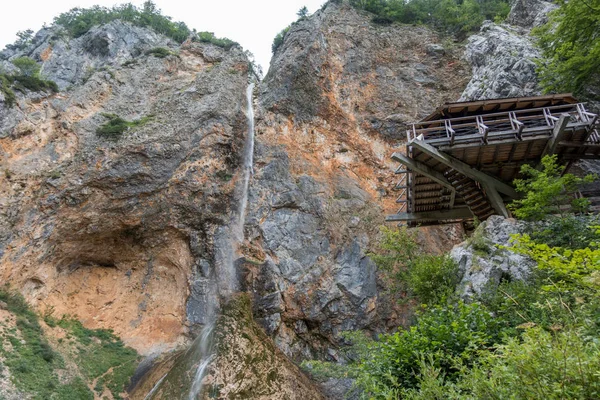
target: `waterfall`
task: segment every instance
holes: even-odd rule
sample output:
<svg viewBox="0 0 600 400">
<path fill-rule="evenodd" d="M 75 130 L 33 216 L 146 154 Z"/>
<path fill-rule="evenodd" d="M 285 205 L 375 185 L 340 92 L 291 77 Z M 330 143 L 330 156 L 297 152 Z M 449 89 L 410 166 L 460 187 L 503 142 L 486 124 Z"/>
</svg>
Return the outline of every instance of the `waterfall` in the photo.
<svg viewBox="0 0 600 400">
<path fill-rule="evenodd" d="M 239 285 L 235 267 L 235 262 L 237 249 L 244 239 L 244 227 L 245 217 L 248 200 L 248 191 L 250 177 L 253 171 L 254 133 L 254 112 L 252 99 L 253 95 L 254 83 L 249 83 L 246 93 L 247 107 L 246 113 L 248 129 L 243 152 L 241 178 L 236 188 L 236 199 L 238 199 L 238 206 L 231 219 L 230 224 L 217 230 L 214 241 L 215 260 L 215 275 L 219 297 L 226 300 L 235 292 L 239 290 Z M 198 363 L 195 375 L 188 396 L 188 400 L 195 400 L 202 391 L 202 382 L 210 364 L 215 356 L 213 346 L 213 332 L 217 314 L 217 304 L 215 303 L 209 313 L 208 321 L 201 334 L 192 345 L 193 351 L 198 353 L 197 359 Z"/>
</svg>

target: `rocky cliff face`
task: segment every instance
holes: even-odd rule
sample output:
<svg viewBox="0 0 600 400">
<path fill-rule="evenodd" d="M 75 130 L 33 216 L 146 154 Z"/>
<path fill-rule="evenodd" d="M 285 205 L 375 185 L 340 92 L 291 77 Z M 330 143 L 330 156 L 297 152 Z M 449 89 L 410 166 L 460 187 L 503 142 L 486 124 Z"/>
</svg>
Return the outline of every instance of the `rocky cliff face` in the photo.
<svg viewBox="0 0 600 400">
<path fill-rule="evenodd" d="M 239 46 L 226 50 L 210 44 L 188 42 L 180 46 L 149 30 L 119 21 L 95 28 L 78 39 L 69 39 L 58 26 L 40 31 L 27 49 L 1 53 L 0 60 L 5 71 L 13 68 L 9 59 L 26 54 L 42 64 L 42 75 L 59 83 L 60 94 L 18 93 L 17 105 L 11 108 L 0 99 L 0 275 L 42 311 L 73 315 L 87 326 L 110 328 L 143 354 L 156 353 L 189 343 L 191 326 L 205 323 L 207 292 L 215 263 L 214 236 L 228 222 L 236 201 L 233 187 L 240 178 L 240 157 L 246 133 L 245 92 L 248 82 L 248 61 Z M 333 0 L 312 16 L 293 24 L 273 59 L 269 72 L 257 89 L 255 162 L 245 227 L 246 238 L 237 263 L 244 289 L 253 297 L 255 319 L 286 355 L 298 360 L 306 358 L 340 359 L 336 349 L 341 331 L 357 329 L 381 333 L 406 322 L 407 312 L 386 294 L 368 252 L 374 249 L 384 215 L 397 212 L 390 154 L 403 145 L 405 128 L 446 101 L 487 97 L 521 96 L 538 93 L 532 60 L 537 55 L 523 29 L 488 24 L 463 47 L 421 26 L 373 24 L 370 15 Z M 422 229 L 421 238 L 435 251 L 446 250 L 463 238 L 459 226 Z M 114 115 L 130 121 L 144 120 L 113 141 L 95 132 Z M 278 353 L 277 363 L 286 371 L 282 381 L 289 385 L 296 370 L 283 362 Z M 174 53 L 162 59 L 146 53 L 158 46 Z M 242 353 L 261 357 L 270 350 L 268 343 L 261 351 Z M 248 350 L 253 347 L 239 338 L 229 339 Z M 266 336 L 258 335 L 251 340 L 264 341 Z M 259 377 L 248 376 L 249 386 Z"/>
<path fill-rule="evenodd" d="M 247 265 L 246 286 L 255 295 L 256 313 L 265 328 L 287 354 L 296 358 L 315 357 L 337 358 L 335 344 L 340 331 L 359 329 L 384 331 L 401 323 L 404 317 L 382 293 L 375 266 L 367 254 L 373 247 L 385 214 L 397 211 L 393 189 L 394 183 L 389 157 L 394 148 L 401 144 L 406 125 L 424 116 L 441 103 L 457 99 L 469 76 L 468 68 L 460 59 L 460 50 L 450 44 L 441 45 L 439 36 L 426 28 L 396 25 L 380 26 L 371 23 L 369 15 L 359 12 L 347 5 L 331 2 L 314 15 L 293 25 L 273 59 L 269 72 L 261 84 L 258 108 L 255 174 L 251 189 L 250 210 L 247 220 L 248 253 L 253 261 Z M 436 234 L 448 238 L 439 229 Z"/>
<path fill-rule="evenodd" d="M 1 107 L 0 147 L 1 151 L 0 202 L 0 273 L 3 280 L 20 289 L 38 308 L 75 315 L 87 326 L 112 328 L 130 345 L 145 353 L 175 346 L 186 332 L 186 306 L 190 280 L 202 278 L 204 261 L 211 258 L 210 238 L 214 229 L 226 221 L 240 151 L 246 131 L 245 94 L 248 78 L 248 61 L 240 47 L 227 51 L 209 44 L 190 43 L 170 50 L 176 53 L 160 59 L 144 53 L 168 41 L 148 30 L 116 21 L 74 40 L 63 39 L 59 28 L 42 31 L 25 53 L 42 63 L 44 76 L 70 88 L 50 97 L 32 93 L 20 94 L 16 108 Z M 130 121 L 149 116 L 148 123 L 126 131 L 118 140 L 110 140 L 95 133 L 108 119 L 107 112 Z"/>
</svg>

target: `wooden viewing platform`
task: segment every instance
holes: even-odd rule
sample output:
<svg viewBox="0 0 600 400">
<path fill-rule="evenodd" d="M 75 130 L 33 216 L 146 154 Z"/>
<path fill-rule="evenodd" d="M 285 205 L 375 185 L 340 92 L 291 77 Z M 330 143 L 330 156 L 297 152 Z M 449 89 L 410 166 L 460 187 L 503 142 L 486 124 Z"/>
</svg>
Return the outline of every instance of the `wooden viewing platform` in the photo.
<svg viewBox="0 0 600 400">
<path fill-rule="evenodd" d="M 406 153 L 393 153 L 392 158 L 402 164 L 395 172 L 401 177 L 395 189 L 400 191 L 397 201 L 401 206 L 397 214 L 388 216 L 386 220 L 404 222 L 410 225 L 452 222 L 477 218 L 482 221 L 495 214 L 509 216 L 505 204 L 516 198 L 517 194 L 511 184 L 518 177 L 522 164 L 538 165 L 544 156 L 556 154 L 560 164 L 566 165 L 566 172 L 574 161 L 582 159 L 600 159 L 600 122 L 597 115 L 586 111 L 585 107 L 569 94 L 561 94 L 524 98 L 513 98 L 445 104 L 425 119 L 413 125 L 407 132 Z"/>
</svg>

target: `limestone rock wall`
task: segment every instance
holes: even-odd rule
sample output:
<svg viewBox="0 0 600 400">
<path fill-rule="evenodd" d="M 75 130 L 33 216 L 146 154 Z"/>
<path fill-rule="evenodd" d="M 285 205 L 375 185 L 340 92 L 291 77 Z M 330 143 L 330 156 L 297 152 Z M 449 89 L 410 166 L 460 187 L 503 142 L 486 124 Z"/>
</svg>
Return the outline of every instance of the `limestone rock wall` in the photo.
<svg viewBox="0 0 600 400">
<path fill-rule="evenodd" d="M 208 272 L 202 267 L 212 256 L 211 238 L 215 229 L 229 220 L 229 207 L 246 130 L 245 93 L 248 80 L 248 60 L 239 46 L 227 51 L 209 44 L 187 43 L 179 47 L 153 32 L 119 21 L 95 28 L 79 39 L 67 39 L 54 28 L 39 32 L 31 47 L 16 54 L 3 52 L 6 64 L 15 56 L 30 55 L 42 64 L 42 76 L 57 81 L 62 89 L 58 94 L 18 93 L 17 106 L 10 108 L 0 102 L 0 280 L 17 288 L 42 311 L 73 315 L 92 328 L 111 328 L 129 344 L 143 353 L 165 350 L 186 342 L 187 324 L 186 305 L 191 281 L 200 279 Z M 129 121 L 149 116 L 149 122 L 124 132 L 117 141 L 96 134 L 97 128 L 108 121 L 107 113 L 117 115 Z M 160 59 L 145 53 L 149 48 L 168 45 L 174 54 Z"/>
<path fill-rule="evenodd" d="M 406 126 L 433 111 L 440 103 L 457 100 L 469 77 L 469 68 L 460 59 L 461 49 L 450 43 L 441 43 L 441 38 L 427 28 L 399 25 L 384 26 L 373 24 L 369 14 L 360 12 L 344 3 L 330 2 L 312 16 L 293 25 L 273 58 L 269 72 L 259 87 L 255 172 L 251 185 L 249 214 L 246 221 L 247 241 L 246 245 L 245 286 L 255 297 L 255 312 L 259 321 L 284 352 L 296 359 L 313 358 L 339 359 L 336 349 L 341 331 L 359 329 L 375 332 L 387 331 L 405 322 L 406 312 L 387 296 L 368 253 L 373 250 L 385 215 L 397 212 L 395 178 L 390 172 L 395 166 L 389 156 L 403 145 Z M 448 248 L 461 236 L 457 227 L 448 232 L 437 227 L 424 236 L 443 238 L 438 241 L 431 240 L 432 248 Z"/>
</svg>

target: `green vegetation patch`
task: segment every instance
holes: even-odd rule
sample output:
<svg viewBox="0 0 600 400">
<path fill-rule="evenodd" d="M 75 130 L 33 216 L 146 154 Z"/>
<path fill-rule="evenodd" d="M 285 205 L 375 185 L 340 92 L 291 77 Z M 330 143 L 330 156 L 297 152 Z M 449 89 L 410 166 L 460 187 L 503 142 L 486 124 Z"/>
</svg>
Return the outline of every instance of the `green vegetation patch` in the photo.
<svg viewBox="0 0 600 400">
<path fill-rule="evenodd" d="M 425 24 L 444 32 L 463 38 L 470 32 L 477 31 L 484 20 L 503 20 L 508 14 L 510 10 L 509 0 L 413 0 L 409 1 L 397 0 L 350 0 L 350 4 L 357 8 L 374 13 L 373 22 L 383 24 L 389 24 L 393 22 L 398 22 L 410 24 Z"/>
<path fill-rule="evenodd" d="M 545 92 L 550 93 L 571 92 L 586 98 L 598 100 L 598 94 L 593 95 L 593 91 L 600 88 L 600 27 L 600 0 L 570 1 L 560 0 L 558 9 L 550 13 L 549 23 L 532 30 L 532 34 L 536 37 L 538 46 L 541 48 L 543 57 L 538 61 L 538 74 Z"/>
<path fill-rule="evenodd" d="M 453 296 L 459 277 L 458 266 L 448 255 L 434 255 L 423 252 L 417 241 L 416 231 L 405 228 L 396 230 L 383 227 L 382 236 L 377 252 L 369 255 L 377 265 L 391 292 L 414 297 L 422 303 L 430 305 L 438 304 Z"/>
<path fill-rule="evenodd" d="M 74 8 L 67 12 L 61 14 L 54 19 L 54 23 L 65 27 L 69 34 L 73 37 L 79 37 L 85 34 L 93 27 L 99 25 L 103 25 L 115 20 L 121 20 L 129 22 L 136 26 L 147 27 L 180 43 L 186 40 L 193 33 L 184 22 L 173 22 L 170 17 L 164 16 L 152 1 L 145 1 L 140 9 L 130 3 L 115 6 L 111 8 L 95 6 L 86 9 L 82 8 Z"/>
<path fill-rule="evenodd" d="M 67 12 L 61 14 L 54 19 L 54 23 L 65 27 L 71 37 L 79 37 L 88 32 L 92 27 L 106 24 L 115 20 L 125 21 L 137 26 L 149 28 L 174 40 L 180 44 L 189 39 L 202 42 L 207 42 L 228 49 L 238 43 L 226 38 L 216 38 L 212 32 L 198 32 L 190 29 L 184 22 L 173 22 L 170 17 L 162 15 L 161 11 L 153 1 L 148 0 L 143 3 L 142 7 L 137 7 L 129 3 L 115 6 L 111 8 L 96 6 L 89 8 L 74 8 Z"/>
<path fill-rule="evenodd" d="M 4 74 L 0 74 L 0 91 L 4 96 L 6 104 L 10 107 L 14 105 L 16 101 L 16 97 L 11 87 L 11 82 L 9 78 Z"/>
<path fill-rule="evenodd" d="M 277 50 L 283 43 L 286 35 L 289 31 L 291 27 L 291 25 L 289 25 L 289 26 L 285 28 L 276 35 L 273 41 L 271 49 L 273 54 L 277 51 Z"/>
<path fill-rule="evenodd" d="M 113 114 L 104 113 L 103 116 L 109 120 L 106 123 L 100 126 L 96 131 L 98 135 L 109 139 L 116 140 L 126 131 L 132 128 L 142 126 L 152 120 L 153 116 L 146 116 L 134 121 L 128 121 L 122 118 L 117 115 Z"/>
<path fill-rule="evenodd" d="M 196 37 L 192 38 L 195 40 L 206 43 L 210 43 L 223 48 L 228 49 L 238 44 L 238 43 L 229 39 L 225 38 L 218 38 L 211 32 L 203 31 L 205 32 L 199 32 Z"/>
<path fill-rule="evenodd" d="M 16 319 L 16 329 L 5 326 L 3 335 L 0 339 L 0 354 L 4 360 L 4 365 L 10 371 L 11 379 L 17 389 L 35 400 L 47 399 L 60 400 L 82 400 L 93 399 L 94 395 L 87 385 L 102 376 L 101 382 L 97 386 L 98 394 L 102 393 L 107 386 L 114 398 L 120 398 L 140 358 L 134 349 L 126 347 L 111 331 L 102 329 L 94 330 L 85 328 L 80 322 L 65 316 L 59 320 L 47 314 L 44 318 L 51 330 L 60 329 L 65 331 L 67 340 L 59 340 L 58 348 L 53 347 L 39 321 L 39 316 L 30 308 L 21 295 L 4 286 L 0 288 L 0 301 L 6 302 L 6 308 Z M 75 356 L 74 363 L 79 370 L 74 373 L 65 368 L 65 360 Z"/>
<path fill-rule="evenodd" d="M 164 58 L 168 56 L 173 54 L 173 52 L 166 48 L 162 47 L 156 47 L 147 51 L 146 54 L 154 56 L 158 58 Z"/>
<path fill-rule="evenodd" d="M 0 91 L 4 96 L 7 104 L 10 108 L 15 104 L 16 100 L 15 94 L 13 90 L 17 90 L 24 93 L 28 90 L 37 92 L 44 91 L 58 92 L 59 88 L 55 82 L 43 79 L 40 75 L 40 65 L 34 60 L 28 57 L 20 57 L 11 61 L 19 70 L 19 73 L 14 74 L 0 73 Z"/>
<path fill-rule="evenodd" d="M 600 344 L 600 227 L 595 217 L 584 215 L 586 202 L 571 195 L 579 183 L 589 181 L 564 174 L 554 158 L 544 158 L 541 171 L 524 165 L 521 171 L 524 178 L 516 182 L 516 187 L 526 195 L 512 206 L 519 218 L 530 218 L 533 234 L 513 235 L 512 244 L 502 248 L 526 256 L 538 264 L 524 280 L 500 279 L 500 284 L 470 298 L 468 303 L 461 301 L 449 289 L 444 296 L 427 297 L 427 291 L 443 293 L 455 283 L 443 279 L 452 269 L 440 268 L 436 262 L 424 269 L 419 262 L 430 263 L 416 242 L 414 234 L 406 229 L 385 231 L 379 248 L 373 256 L 384 276 L 402 291 L 428 300 L 409 328 L 400 328 L 396 333 L 379 335 L 376 340 L 356 332 L 344 334 L 351 345 L 343 349 L 349 362 L 345 365 L 316 362 L 303 363 L 307 370 L 318 377 L 352 376 L 369 399 L 564 399 L 600 399 Z M 490 256 L 491 243 L 480 226 L 469 243 L 480 256 Z M 554 230 L 552 239 L 545 231 L 549 226 Z"/>
<path fill-rule="evenodd" d="M 69 332 L 69 337 L 76 340 L 79 344 L 76 360 L 80 371 L 88 382 L 101 377 L 102 381 L 97 389 L 100 395 L 104 389 L 103 385 L 108 387 L 115 398 L 119 398 L 119 394 L 123 392 L 139 361 L 137 352 L 133 349 L 125 346 L 119 338 L 115 336 L 112 330 L 100 329 L 93 330 L 84 327 L 79 321 L 64 316 L 56 325 Z"/>
</svg>

